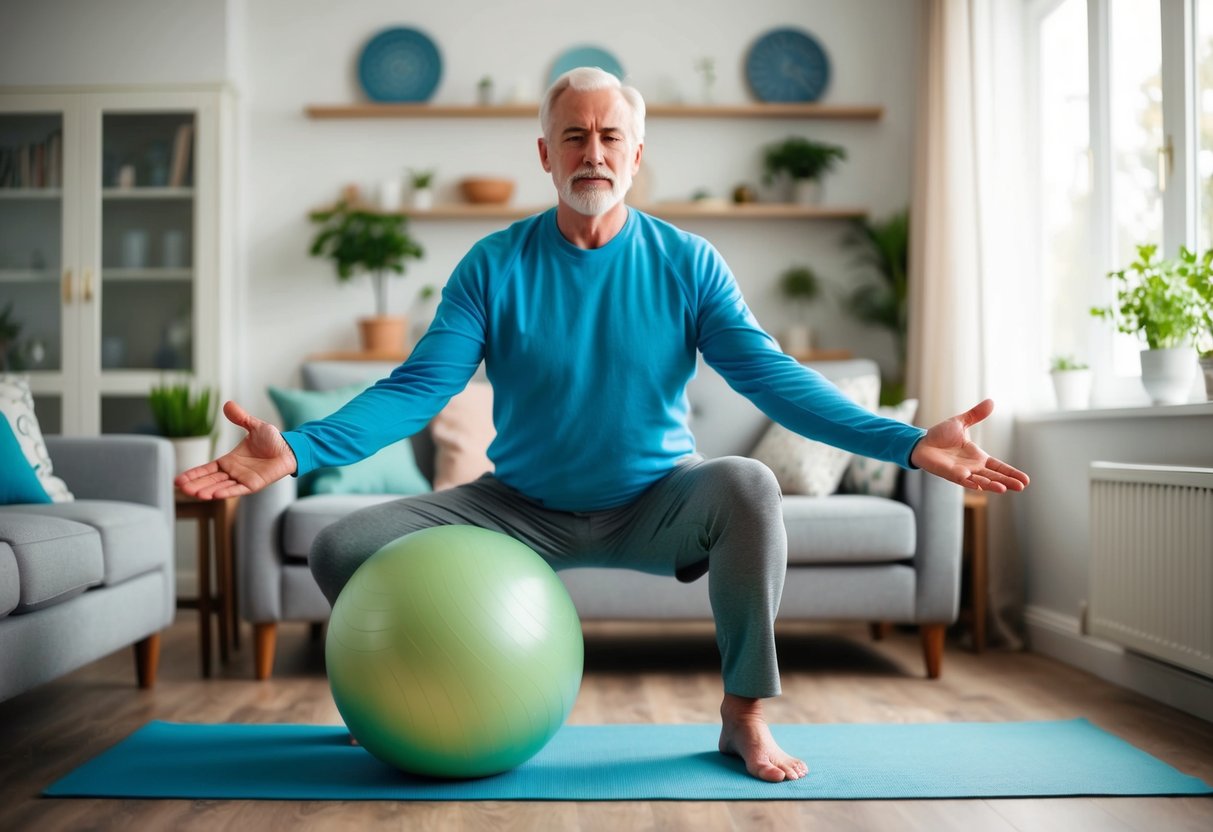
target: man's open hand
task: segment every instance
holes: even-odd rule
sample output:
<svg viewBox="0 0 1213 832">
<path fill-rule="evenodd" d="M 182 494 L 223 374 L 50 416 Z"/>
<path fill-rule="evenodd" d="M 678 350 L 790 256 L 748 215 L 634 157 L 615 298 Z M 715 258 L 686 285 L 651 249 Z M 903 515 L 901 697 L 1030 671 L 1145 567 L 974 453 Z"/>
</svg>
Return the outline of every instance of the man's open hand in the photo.
<svg viewBox="0 0 1213 832">
<path fill-rule="evenodd" d="M 1029 483 L 1029 476 L 1001 460 L 991 457 L 970 440 L 968 429 L 988 417 L 993 410 L 993 400 L 986 399 L 969 410 L 932 426 L 915 447 L 911 455 L 911 462 L 928 472 L 971 489 L 999 493 L 1009 490 L 1022 491 Z"/>
<path fill-rule="evenodd" d="M 222 411 L 229 421 L 247 432 L 247 436 L 228 453 L 211 462 L 185 471 L 175 479 L 174 484 L 186 494 L 201 499 L 212 499 L 246 495 L 255 492 L 296 471 L 297 463 L 292 450 L 274 425 L 253 417 L 234 402 L 227 401 Z"/>
</svg>

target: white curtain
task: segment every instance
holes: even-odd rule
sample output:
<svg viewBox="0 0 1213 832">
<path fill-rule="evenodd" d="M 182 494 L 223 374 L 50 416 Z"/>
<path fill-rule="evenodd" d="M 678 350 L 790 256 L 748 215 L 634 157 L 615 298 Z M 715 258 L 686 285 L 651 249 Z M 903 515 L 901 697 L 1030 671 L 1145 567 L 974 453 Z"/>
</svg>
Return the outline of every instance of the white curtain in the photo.
<svg viewBox="0 0 1213 832">
<path fill-rule="evenodd" d="M 914 180 L 911 220 L 908 392 L 920 399 L 920 424 L 929 425 L 960 412 L 988 396 L 996 400 L 995 414 L 975 432 L 977 441 L 992 454 L 1015 465 L 1011 427 L 1015 410 L 1028 400 L 1033 375 L 1041 372 L 1039 289 L 1027 266 L 1031 235 L 1025 195 L 1030 178 L 1023 51 L 1023 0 L 924 0 Z M 1015 543 L 1009 494 L 989 496 L 991 636 L 995 642 L 1020 646 L 1023 580 Z"/>
</svg>

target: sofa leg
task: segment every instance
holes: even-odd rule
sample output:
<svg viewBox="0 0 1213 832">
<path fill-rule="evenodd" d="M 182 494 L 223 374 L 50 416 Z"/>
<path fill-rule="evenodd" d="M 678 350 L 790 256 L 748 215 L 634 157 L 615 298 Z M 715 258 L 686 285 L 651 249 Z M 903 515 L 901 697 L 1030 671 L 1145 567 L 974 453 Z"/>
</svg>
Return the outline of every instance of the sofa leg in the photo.
<svg viewBox="0 0 1213 832">
<path fill-rule="evenodd" d="M 869 622 L 870 635 L 873 641 L 881 641 L 887 636 L 891 629 L 890 623 L 885 621 Z"/>
<path fill-rule="evenodd" d="M 160 648 L 160 634 L 157 632 L 139 641 L 133 645 L 134 649 L 138 684 L 140 689 L 150 689 L 154 687 L 157 673 Z"/>
<path fill-rule="evenodd" d="M 276 642 L 276 623 L 272 622 L 254 624 L 254 650 L 255 672 L 257 680 L 264 680 L 269 678 L 272 672 Z"/>
<path fill-rule="evenodd" d="M 943 624 L 925 624 L 920 626 L 921 638 L 928 679 L 936 679 L 940 677 L 946 630 L 947 626 Z"/>
</svg>

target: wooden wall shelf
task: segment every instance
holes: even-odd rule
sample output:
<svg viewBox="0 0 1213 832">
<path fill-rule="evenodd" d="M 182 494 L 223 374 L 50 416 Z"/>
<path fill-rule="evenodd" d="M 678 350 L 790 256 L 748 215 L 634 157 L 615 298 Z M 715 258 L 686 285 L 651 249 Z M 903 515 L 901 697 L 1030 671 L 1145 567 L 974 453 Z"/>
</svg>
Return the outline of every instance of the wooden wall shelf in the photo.
<svg viewBox="0 0 1213 832">
<path fill-rule="evenodd" d="M 820 206 L 773 203 L 756 203 L 737 205 L 712 203 L 707 205 L 691 202 L 668 202 L 635 207 L 651 215 L 666 219 L 785 220 L 845 220 L 866 218 L 867 211 L 860 208 L 841 206 Z M 417 210 L 407 209 L 397 212 L 417 221 L 434 220 L 521 219 L 549 209 L 551 205 L 490 205 L 458 203 L 438 206 L 429 210 Z M 386 213 L 373 206 L 361 206 L 363 210 L 375 213 Z"/>
<path fill-rule="evenodd" d="M 755 104 L 726 105 L 654 105 L 647 108 L 647 116 L 663 118 L 757 118 L 859 120 L 879 120 L 883 115 L 883 106 L 814 104 Z M 333 105 L 315 104 L 305 106 L 305 114 L 312 119 L 439 118 L 538 118 L 538 104 L 485 106 L 471 105 L 358 103 Z"/>
</svg>

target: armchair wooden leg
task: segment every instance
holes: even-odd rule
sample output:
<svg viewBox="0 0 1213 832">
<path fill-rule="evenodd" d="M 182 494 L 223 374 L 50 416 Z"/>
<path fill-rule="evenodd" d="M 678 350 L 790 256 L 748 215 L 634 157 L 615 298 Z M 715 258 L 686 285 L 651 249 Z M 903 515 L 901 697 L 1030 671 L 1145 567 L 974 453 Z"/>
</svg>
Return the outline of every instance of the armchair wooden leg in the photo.
<svg viewBox="0 0 1213 832">
<path fill-rule="evenodd" d="M 886 621 L 869 622 L 870 635 L 873 641 L 881 641 L 887 636 L 891 629 L 890 623 Z"/>
<path fill-rule="evenodd" d="M 944 645 L 947 626 L 943 624 L 925 624 L 920 626 L 921 638 L 928 679 L 936 679 L 940 677 Z"/>
<path fill-rule="evenodd" d="M 153 689 L 156 679 L 160 647 L 160 633 L 155 633 L 133 644 L 135 656 L 138 685 L 141 689 Z"/>
<path fill-rule="evenodd" d="M 269 678 L 272 672 L 276 642 L 276 623 L 272 622 L 254 624 L 254 651 L 255 673 L 257 680 L 264 680 Z"/>
</svg>

